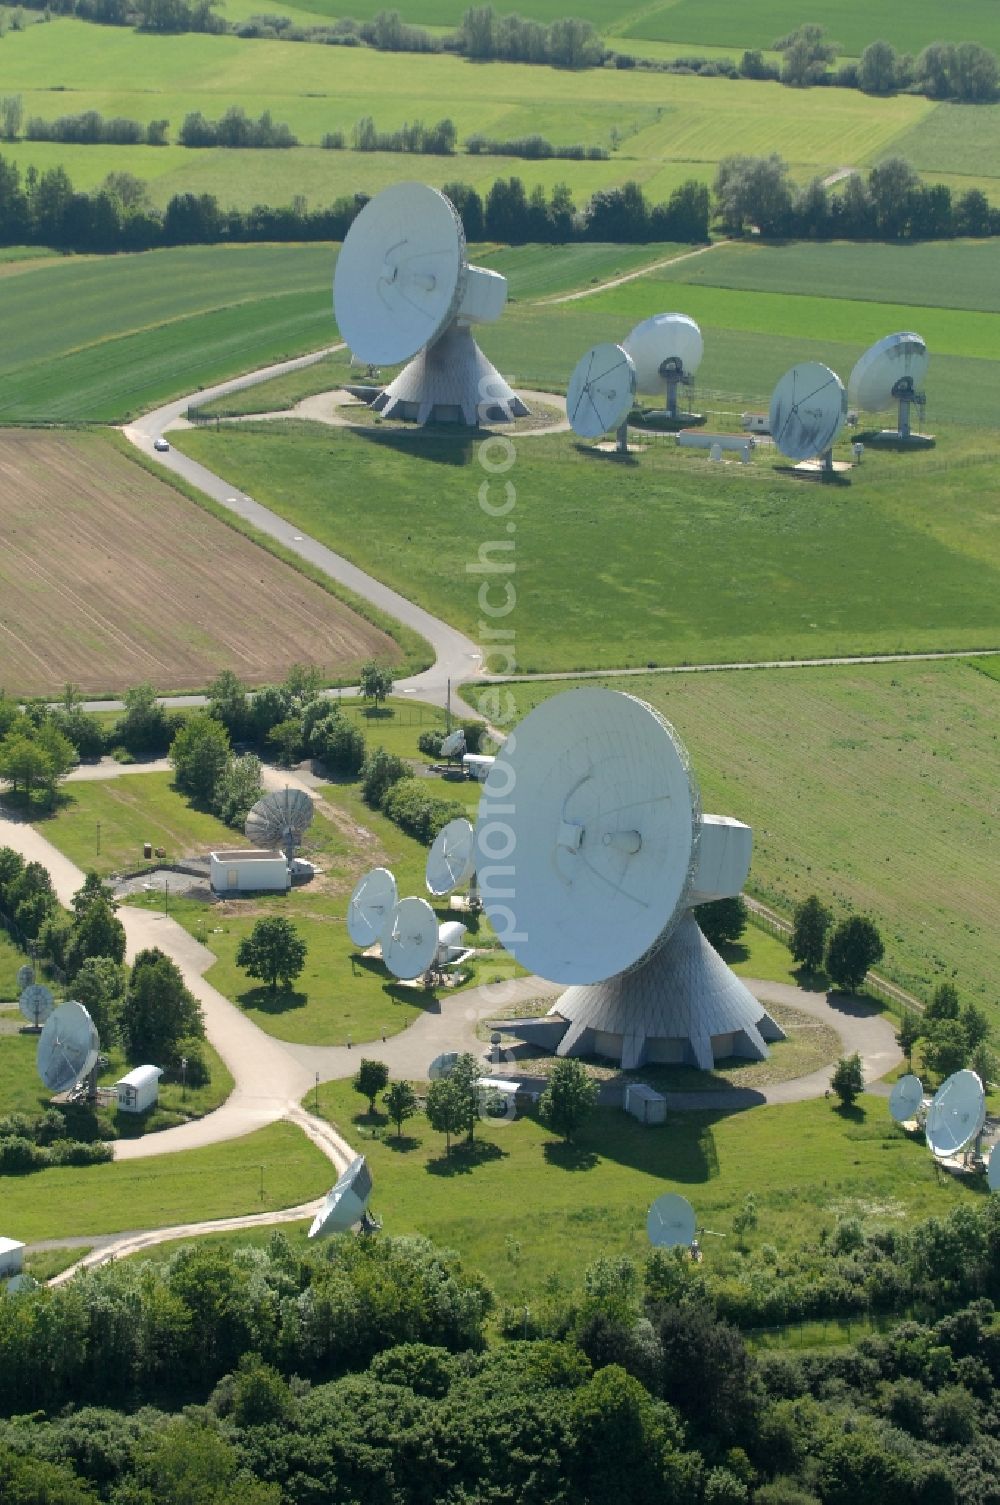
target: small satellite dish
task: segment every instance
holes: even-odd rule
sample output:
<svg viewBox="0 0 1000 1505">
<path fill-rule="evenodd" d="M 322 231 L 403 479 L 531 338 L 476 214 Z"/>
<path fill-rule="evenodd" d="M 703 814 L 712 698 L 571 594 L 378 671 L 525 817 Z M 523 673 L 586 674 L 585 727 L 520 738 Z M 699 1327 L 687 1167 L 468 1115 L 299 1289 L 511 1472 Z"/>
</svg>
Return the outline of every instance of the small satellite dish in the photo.
<svg viewBox="0 0 1000 1505">
<path fill-rule="evenodd" d="M 97 1030 L 87 1009 L 77 1001 L 71 1000 L 60 1005 L 48 1018 L 39 1037 L 36 1056 L 38 1073 L 46 1087 L 57 1093 L 67 1091 L 89 1075 L 97 1063 L 99 1054 L 99 1040 Z"/>
<path fill-rule="evenodd" d="M 441 896 L 461 886 L 471 877 L 474 870 L 474 831 L 471 823 L 466 818 L 457 818 L 446 825 L 435 839 L 427 857 L 425 878 L 427 890 L 433 895 Z"/>
<path fill-rule="evenodd" d="M 889 1112 L 894 1121 L 901 1123 L 913 1120 L 923 1100 L 923 1086 L 918 1076 L 911 1074 L 906 1074 L 893 1085 L 889 1100 Z"/>
<path fill-rule="evenodd" d="M 444 738 L 441 747 L 441 755 L 448 758 L 460 756 L 466 752 L 466 738 L 464 729 L 459 727 Z"/>
<path fill-rule="evenodd" d="M 993 1146 L 990 1155 L 987 1172 L 987 1179 L 990 1190 L 996 1192 L 1000 1192 L 1000 1142 Z"/>
<path fill-rule="evenodd" d="M 294 852 L 313 818 L 314 809 L 312 800 L 306 791 L 286 786 L 265 796 L 253 806 L 246 818 L 245 835 L 260 847 L 275 848 L 280 847 L 289 861 L 293 860 Z"/>
<path fill-rule="evenodd" d="M 454 1068 L 459 1056 L 457 1052 L 447 1052 L 436 1056 L 429 1065 L 427 1075 L 429 1081 L 435 1081 L 449 1076 Z"/>
<path fill-rule="evenodd" d="M 636 390 L 635 368 L 630 357 L 620 345 L 605 343 L 591 348 L 579 361 L 571 376 L 567 393 L 567 415 L 574 432 L 582 438 L 598 438 L 611 431 L 617 430 L 625 423 L 632 406 Z"/>
<path fill-rule="evenodd" d="M 34 982 L 35 974 L 34 964 L 28 963 L 19 967 L 16 976 L 16 983 L 19 991 L 22 991 L 30 986 Z"/>
<path fill-rule="evenodd" d="M 922 407 L 925 401 L 921 386 L 927 374 L 929 359 L 927 347 L 921 336 L 912 332 L 898 332 L 884 337 L 866 351 L 853 368 L 848 385 L 849 402 L 852 407 L 871 412 L 879 412 L 898 402 L 898 438 L 910 438 L 910 405 L 915 402 Z"/>
<path fill-rule="evenodd" d="M 438 933 L 438 942 L 437 959 L 438 965 L 448 965 L 452 951 L 461 954 L 465 948 L 464 939 L 467 927 L 459 921 L 449 921 L 440 925 Z"/>
<path fill-rule="evenodd" d="M 364 1220 L 373 1185 L 366 1159 L 363 1155 L 355 1158 L 327 1195 L 308 1232 L 309 1239 L 328 1237 L 335 1233 L 348 1231 L 356 1224 Z"/>
<path fill-rule="evenodd" d="M 51 1015 L 55 1006 L 53 992 L 45 985 L 32 982 L 25 986 L 19 997 L 19 1009 L 24 1018 L 36 1029 L 40 1028 Z"/>
<path fill-rule="evenodd" d="M 364 875 L 356 885 L 350 899 L 347 914 L 347 927 L 350 938 L 355 945 L 366 949 L 378 941 L 387 925 L 398 900 L 396 880 L 389 870 L 379 867 Z"/>
<path fill-rule="evenodd" d="M 677 390 L 680 385 L 690 386 L 703 357 L 704 345 L 700 328 L 694 320 L 681 313 L 671 312 L 651 316 L 634 327 L 622 345 L 634 363 L 638 390 L 643 393 L 665 395 L 668 416 L 677 417 Z"/>
<path fill-rule="evenodd" d="M 649 1208 L 646 1225 L 651 1244 L 656 1247 L 690 1246 L 694 1241 L 696 1230 L 695 1212 L 689 1201 L 678 1194 L 668 1193 L 659 1197 Z"/>
<path fill-rule="evenodd" d="M 951 1074 L 935 1094 L 928 1110 L 925 1129 L 927 1144 L 936 1158 L 947 1158 L 958 1153 L 981 1131 L 985 1116 L 985 1095 L 981 1080 L 975 1072 L 967 1069 Z"/>
<path fill-rule="evenodd" d="M 772 394 L 769 416 L 769 429 L 775 444 L 786 457 L 796 461 L 812 459 L 829 451 L 844 425 L 847 412 L 847 394 L 839 377 L 828 366 L 815 362 L 807 362 L 792 367 L 779 381 Z"/>
<path fill-rule="evenodd" d="M 424 974 L 432 965 L 436 957 L 438 944 L 438 922 L 433 910 L 425 898 L 407 897 L 397 903 L 382 938 L 382 956 L 389 971 L 402 980 L 411 980 Z"/>
</svg>

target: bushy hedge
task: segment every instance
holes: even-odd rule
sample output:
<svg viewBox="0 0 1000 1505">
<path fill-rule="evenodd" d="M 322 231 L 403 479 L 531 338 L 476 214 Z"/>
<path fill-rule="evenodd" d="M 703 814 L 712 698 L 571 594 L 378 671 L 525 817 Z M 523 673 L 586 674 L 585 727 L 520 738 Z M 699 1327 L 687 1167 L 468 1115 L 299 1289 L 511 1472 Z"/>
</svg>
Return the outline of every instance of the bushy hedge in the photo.
<svg viewBox="0 0 1000 1505">
<path fill-rule="evenodd" d="M 414 777 L 407 777 L 393 783 L 386 792 L 381 805 L 382 812 L 408 834 L 425 844 L 430 844 L 449 821 L 467 816 L 467 807 L 459 801 L 447 799 L 427 787 L 427 780 Z"/>
</svg>

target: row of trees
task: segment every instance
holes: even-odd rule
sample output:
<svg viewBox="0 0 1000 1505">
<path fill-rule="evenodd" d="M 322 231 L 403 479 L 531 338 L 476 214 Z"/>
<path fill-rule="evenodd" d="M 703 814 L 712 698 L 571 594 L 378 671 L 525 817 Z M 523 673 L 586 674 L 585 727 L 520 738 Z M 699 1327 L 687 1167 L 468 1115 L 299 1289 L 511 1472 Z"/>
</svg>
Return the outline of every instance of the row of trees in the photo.
<svg viewBox="0 0 1000 1505">
<path fill-rule="evenodd" d="M 822 26 L 809 22 L 773 42 L 772 49 L 782 54 L 780 81 L 795 87 L 828 84 L 861 89 L 872 94 L 886 94 L 903 90 L 935 98 L 977 103 L 995 100 L 1000 92 L 1000 61 L 992 51 L 976 42 L 933 42 L 916 57 L 898 52 L 885 40 L 875 40 L 864 49 L 857 63 L 847 63 L 835 73 L 830 71 L 840 46 L 831 40 Z"/>
<path fill-rule="evenodd" d="M 270 110 L 264 110 L 257 119 L 250 118 L 240 106 L 232 106 L 216 121 L 209 120 L 200 111 L 187 114 L 182 122 L 178 139 L 181 145 L 192 148 L 287 149 L 298 145 L 298 139 L 287 124 L 273 120 Z"/>
<path fill-rule="evenodd" d="M 833 914 L 816 895 L 811 895 L 795 908 L 790 947 L 792 956 L 809 974 L 824 971 L 836 986 L 846 992 L 857 992 L 863 984 L 867 973 L 884 955 L 884 946 L 876 925 L 866 916 L 850 915 L 832 929 Z"/>
</svg>

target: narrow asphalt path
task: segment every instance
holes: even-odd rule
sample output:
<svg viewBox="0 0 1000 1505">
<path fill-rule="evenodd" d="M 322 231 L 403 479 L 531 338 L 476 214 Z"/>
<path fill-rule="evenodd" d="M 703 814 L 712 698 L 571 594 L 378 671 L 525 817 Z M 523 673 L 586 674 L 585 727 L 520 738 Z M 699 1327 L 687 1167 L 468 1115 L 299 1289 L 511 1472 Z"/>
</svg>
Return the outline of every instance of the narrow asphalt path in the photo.
<svg viewBox="0 0 1000 1505">
<path fill-rule="evenodd" d="M 630 272 L 583 289 L 538 300 L 541 306 L 574 302 L 606 292 L 672 265 L 707 254 L 721 246 L 727 244 L 727 240 L 721 240 L 652 263 L 647 263 Z"/>
</svg>

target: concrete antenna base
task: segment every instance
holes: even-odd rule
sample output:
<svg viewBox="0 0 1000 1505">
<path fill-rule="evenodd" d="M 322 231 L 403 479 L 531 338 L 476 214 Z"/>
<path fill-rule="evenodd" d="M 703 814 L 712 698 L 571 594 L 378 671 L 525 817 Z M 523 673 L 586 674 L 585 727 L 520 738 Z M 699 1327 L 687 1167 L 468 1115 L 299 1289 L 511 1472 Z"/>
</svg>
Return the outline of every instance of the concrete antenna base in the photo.
<svg viewBox="0 0 1000 1505">
<path fill-rule="evenodd" d="M 472 428 L 483 422 L 508 422 L 527 415 L 530 411 L 479 348 L 467 324 L 456 321 L 431 345 L 421 350 L 373 402 L 372 407 L 386 416 L 422 425 L 428 422 L 460 424 Z"/>
</svg>

